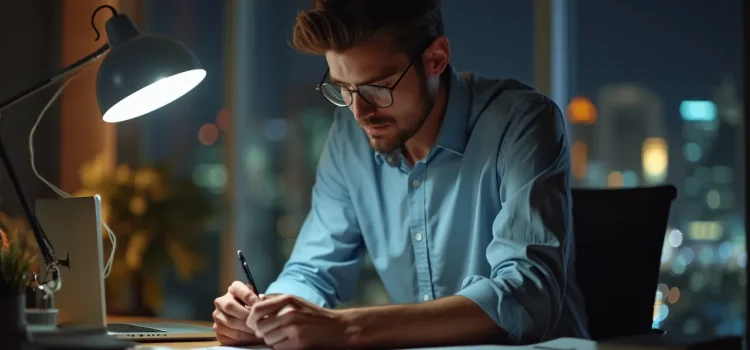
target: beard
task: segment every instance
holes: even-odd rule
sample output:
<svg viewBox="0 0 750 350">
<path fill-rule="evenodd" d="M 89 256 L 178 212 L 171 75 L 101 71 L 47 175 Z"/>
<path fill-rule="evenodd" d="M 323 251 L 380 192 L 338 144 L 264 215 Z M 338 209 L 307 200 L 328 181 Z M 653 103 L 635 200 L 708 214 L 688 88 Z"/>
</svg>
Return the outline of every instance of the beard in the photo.
<svg viewBox="0 0 750 350">
<path fill-rule="evenodd" d="M 397 119 L 392 116 L 383 116 L 371 117 L 365 122 L 360 123 L 361 127 L 368 126 L 394 125 L 398 130 L 385 135 L 373 135 L 367 134 L 371 148 L 377 152 L 383 154 L 390 154 L 403 147 L 406 142 L 416 134 L 423 125 L 432 109 L 436 97 L 428 92 L 426 80 L 422 79 L 420 85 L 420 90 L 421 102 L 417 111 L 402 119 L 403 125 L 397 124 Z"/>
</svg>

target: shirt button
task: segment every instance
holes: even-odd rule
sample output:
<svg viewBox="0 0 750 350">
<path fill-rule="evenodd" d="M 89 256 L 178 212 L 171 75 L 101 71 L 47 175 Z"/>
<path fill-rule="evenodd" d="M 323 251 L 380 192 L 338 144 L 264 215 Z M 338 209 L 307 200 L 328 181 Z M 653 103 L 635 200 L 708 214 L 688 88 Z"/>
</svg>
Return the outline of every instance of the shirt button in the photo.
<svg viewBox="0 0 750 350">
<path fill-rule="evenodd" d="M 387 162 L 391 164 L 393 163 L 393 158 L 391 157 L 387 157 Z"/>
<path fill-rule="evenodd" d="M 413 180 L 412 183 L 413 187 L 415 187 L 415 188 L 419 186 L 420 185 L 420 181 L 418 180 Z"/>
<path fill-rule="evenodd" d="M 423 297 L 424 302 L 425 301 L 428 301 L 430 298 L 431 297 L 427 294 L 426 293 Z"/>
<path fill-rule="evenodd" d="M 422 239 L 423 238 L 421 233 L 417 233 L 415 236 L 415 238 L 417 241 L 421 241 Z"/>
</svg>

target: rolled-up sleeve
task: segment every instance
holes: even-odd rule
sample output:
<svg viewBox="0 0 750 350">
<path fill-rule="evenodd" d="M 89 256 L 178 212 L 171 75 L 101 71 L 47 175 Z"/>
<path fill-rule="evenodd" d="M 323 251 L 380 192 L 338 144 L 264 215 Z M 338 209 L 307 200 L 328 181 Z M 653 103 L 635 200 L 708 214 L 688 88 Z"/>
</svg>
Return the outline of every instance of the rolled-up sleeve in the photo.
<svg viewBox="0 0 750 350">
<path fill-rule="evenodd" d="M 313 187 L 311 208 L 301 228 L 291 255 L 277 279 L 268 287 L 266 294 L 278 293 L 295 295 L 325 307 L 335 307 L 339 302 L 349 300 L 353 295 L 364 252 L 364 245 L 342 171 L 340 137 L 335 119 L 318 164 L 315 183 Z"/>
<path fill-rule="evenodd" d="M 567 273 L 568 255 L 565 243 L 571 229 L 571 210 L 569 181 L 570 167 L 570 157 L 563 118 L 557 106 L 550 101 L 542 101 L 523 109 L 509 126 L 500 147 L 497 166 L 501 204 L 501 208 L 493 223 L 492 230 L 493 238 L 486 251 L 486 257 L 491 269 L 490 277 L 472 276 L 465 279 L 458 294 L 473 300 L 503 329 L 507 332 L 511 343 L 525 343 L 537 341 L 554 327 L 561 312 Z"/>
</svg>

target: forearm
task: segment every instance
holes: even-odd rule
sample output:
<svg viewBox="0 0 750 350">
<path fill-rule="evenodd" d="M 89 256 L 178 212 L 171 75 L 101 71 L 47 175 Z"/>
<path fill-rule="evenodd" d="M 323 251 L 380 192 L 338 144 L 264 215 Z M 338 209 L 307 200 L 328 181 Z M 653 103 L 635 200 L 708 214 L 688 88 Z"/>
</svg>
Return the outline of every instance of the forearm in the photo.
<svg viewBox="0 0 750 350">
<path fill-rule="evenodd" d="M 420 304 L 392 305 L 339 310 L 347 325 L 346 342 L 348 348 L 381 348 L 478 344 L 501 343 L 505 340 L 506 334 L 474 301 L 462 296 L 452 296 Z"/>
</svg>

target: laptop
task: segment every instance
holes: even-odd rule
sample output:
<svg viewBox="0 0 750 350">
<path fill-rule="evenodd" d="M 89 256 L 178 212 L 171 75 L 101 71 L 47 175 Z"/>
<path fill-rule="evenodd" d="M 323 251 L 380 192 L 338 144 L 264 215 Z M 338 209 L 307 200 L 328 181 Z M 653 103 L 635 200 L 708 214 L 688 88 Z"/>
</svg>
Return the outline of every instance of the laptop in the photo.
<svg viewBox="0 0 750 350">
<path fill-rule="evenodd" d="M 60 267 L 61 283 L 61 290 L 55 293 L 55 306 L 58 310 L 58 327 L 62 329 L 67 327 L 106 330 L 108 334 L 121 339 L 129 339 L 141 341 L 192 340 L 215 340 L 215 334 L 212 328 L 176 322 L 158 323 L 146 323 L 134 322 L 107 324 L 104 279 L 103 229 L 101 215 L 101 198 L 97 195 L 88 197 L 41 199 L 36 202 L 36 215 L 55 251 L 58 256 L 70 256 L 70 267 Z M 41 276 L 47 271 L 41 271 Z"/>
</svg>

